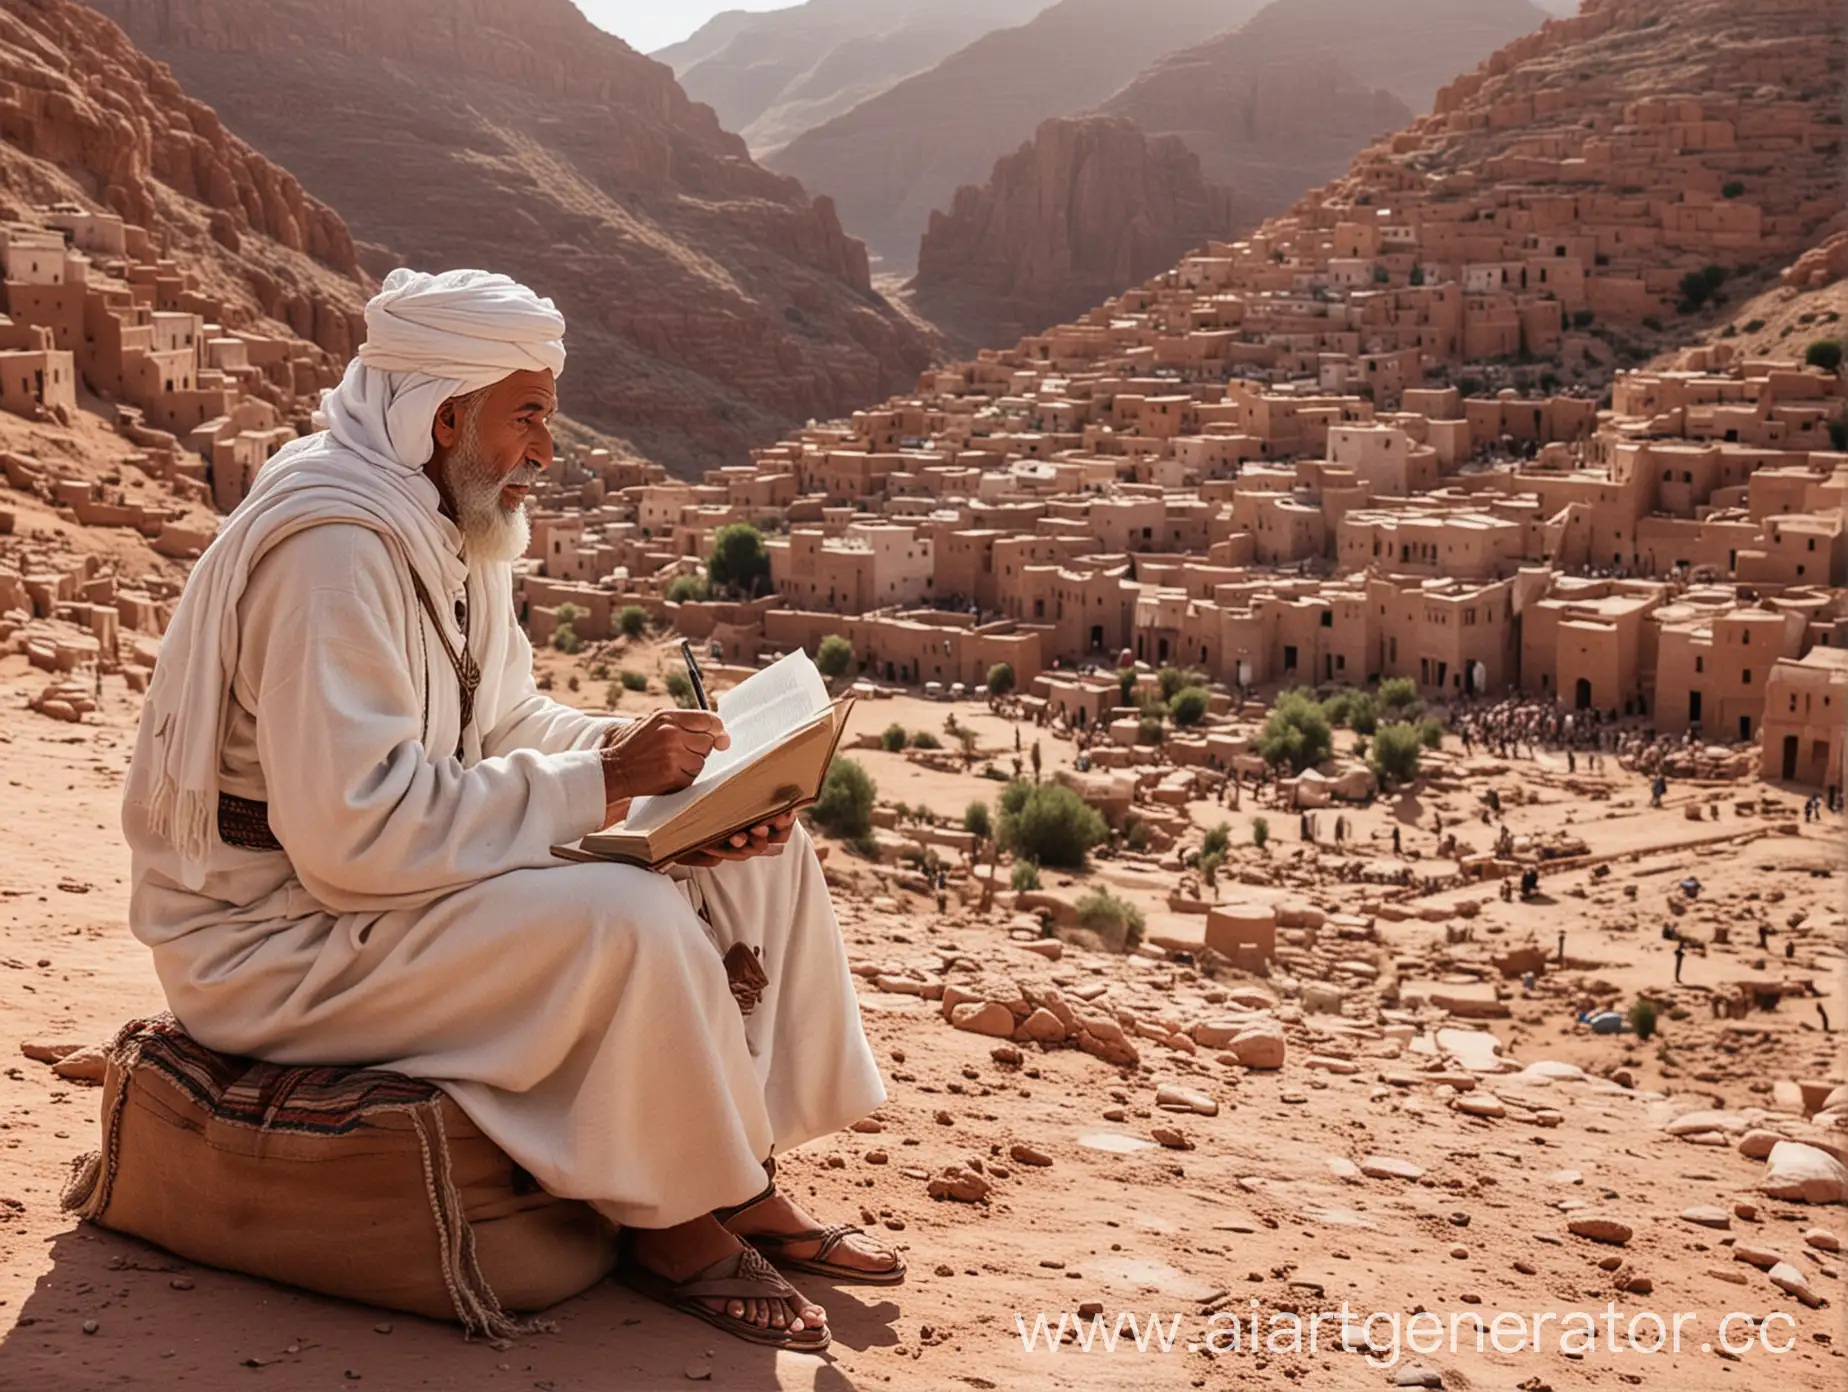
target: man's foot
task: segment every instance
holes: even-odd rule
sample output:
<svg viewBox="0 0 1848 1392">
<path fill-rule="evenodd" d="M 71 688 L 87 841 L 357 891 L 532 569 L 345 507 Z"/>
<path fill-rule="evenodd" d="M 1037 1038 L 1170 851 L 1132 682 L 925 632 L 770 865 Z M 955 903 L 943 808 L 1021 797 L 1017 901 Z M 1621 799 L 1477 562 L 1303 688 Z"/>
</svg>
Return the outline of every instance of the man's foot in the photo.
<svg viewBox="0 0 1848 1392">
<path fill-rule="evenodd" d="M 652 1273 L 674 1283 L 683 1282 L 741 1250 L 742 1242 L 708 1214 L 666 1229 L 631 1229 L 631 1250 L 636 1261 Z M 826 1329 L 826 1310 L 796 1293 L 792 1298 L 702 1299 L 700 1304 L 761 1328 L 800 1332 Z"/>
<path fill-rule="evenodd" d="M 822 1257 L 828 1264 L 875 1279 L 889 1276 L 903 1267 L 898 1252 L 864 1233 L 853 1232 L 840 1236 L 823 1253 L 825 1238 L 779 1242 L 768 1253 L 774 1260 L 799 1262 Z M 777 1191 L 730 1217 L 723 1227 L 740 1238 L 759 1236 L 779 1238 L 794 1234 L 818 1231 L 824 1227 L 784 1193 Z"/>
</svg>

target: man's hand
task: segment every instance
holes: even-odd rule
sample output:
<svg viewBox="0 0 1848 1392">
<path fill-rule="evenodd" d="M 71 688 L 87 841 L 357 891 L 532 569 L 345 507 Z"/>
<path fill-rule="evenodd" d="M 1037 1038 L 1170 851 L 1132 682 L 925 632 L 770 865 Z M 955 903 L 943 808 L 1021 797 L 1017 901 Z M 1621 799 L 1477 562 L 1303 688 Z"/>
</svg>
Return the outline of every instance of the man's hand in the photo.
<svg viewBox="0 0 1848 1392">
<path fill-rule="evenodd" d="M 732 835 L 698 850 L 688 852 L 677 858 L 676 864 L 694 867 L 709 867 L 733 861 L 743 861 L 762 855 L 777 855 L 788 841 L 795 821 L 795 812 L 789 812 Z"/>
<path fill-rule="evenodd" d="M 601 752 L 607 808 L 617 806 L 635 797 L 675 792 L 687 787 L 697 776 L 712 751 L 729 747 L 730 739 L 715 713 L 686 710 L 662 710 L 636 721 L 610 728 Z"/>
</svg>

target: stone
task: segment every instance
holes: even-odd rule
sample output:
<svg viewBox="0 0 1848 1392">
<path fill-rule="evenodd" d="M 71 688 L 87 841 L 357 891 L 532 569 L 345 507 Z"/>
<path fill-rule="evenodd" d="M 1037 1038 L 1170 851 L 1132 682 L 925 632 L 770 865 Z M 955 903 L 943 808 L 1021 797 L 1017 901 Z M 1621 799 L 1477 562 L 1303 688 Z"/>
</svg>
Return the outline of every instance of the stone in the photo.
<svg viewBox="0 0 1848 1392">
<path fill-rule="evenodd" d="M 1711 1131 L 1733 1134 L 1742 1134 L 1748 1129 L 1745 1118 L 1735 1113 L 1711 1110 L 1689 1112 L 1669 1122 L 1665 1129 L 1670 1136 L 1684 1137 Z"/>
<path fill-rule="evenodd" d="M 1033 941 L 1018 944 L 1021 950 L 1037 955 L 1054 962 L 1061 960 L 1064 949 L 1064 943 L 1058 938 L 1041 938 Z"/>
<path fill-rule="evenodd" d="M 1078 1137 L 1078 1144 L 1088 1149 L 1117 1154 L 1127 1154 L 1142 1150 L 1155 1148 L 1155 1143 L 1138 1137 L 1112 1132 L 1087 1133 Z"/>
<path fill-rule="evenodd" d="M 1733 1246 L 1733 1257 L 1736 1262 L 1743 1262 L 1767 1270 L 1785 1260 L 1781 1254 L 1773 1250 L 1749 1244 L 1740 1243 Z"/>
<path fill-rule="evenodd" d="M 1768 1157 L 1775 1146 L 1786 1138 L 1776 1132 L 1763 1129 L 1749 1129 L 1741 1136 L 1737 1144 L 1738 1152 L 1747 1159 L 1764 1159 Z"/>
<path fill-rule="evenodd" d="M 57 1076 L 65 1080 L 90 1084 L 101 1084 L 104 1080 L 107 1064 L 107 1054 L 104 1049 L 92 1046 L 85 1046 L 68 1054 L 51 1064 L 51 1071 Z"/>
<path fill-rule="evenodd" d="M 1011 1044 L 1002 1044 L 991 1050 L 990 1057 L 996 1064 L 1006 1067 L 1017 1067 L 1022 1063 L 1023 1057 L 1019 1049 Z"/>
<path fill-rule="evenodd" d="M 1733 1204 L 1732 1211 L 1734 1217 L 1740 1221 L 1751 1222 L 1756 1222 L 1758 1218 L 1758 1205 L 1748 1200 L 1738 1200 Z"/>
<path fill-rule="evenodd" d="M 1466 1094 L 1456 1098 L 1452 1103 L 1452 1109 L 1462 1114 L 1485 1118 L 1501 1118 L 1507 1115 L 1507 1108 L 1497 1097 L 1485 1094 Z"/>
<path fill-rule="evenodd" d="M 1731 1227 L 1731 1217 L 1725 1210 L 1708 1206 L 1698 1206 L 1684 1209 L 1679 1216 L 1683 1221 L 1709 1228 L 1725 1230 Z"/>
<path fill-rule="evenodd" d="M 1046 1167 L 1052 1165 L 1052 1158 L 1036 1147 L 1018 1142 L 1011 1145 L 1008 1152 L 1011 1159 L 1020 1164 L 1036 1167 Z"/>
<path fill-rule="evenodd" d="M 1305 1069 L 1339 1075 L 1351 1075 L 1359 1072 L 1359 1066 L 1353 1060 L 1322 1055 L 1310 1055 L 1304 1059 L 1302 1065 Z"/>
<path fill-rule="evenodd" d="M 1345 996 L 1340 989 L 1325 983 L 1309 983 L 1303 987 L 1302 1002 L 1303 1009 L 1309 1013 L 1339 1015 L 1341 1011 Z"/>
<path fill-rule="evenodd" d="M 1653 1292 L 1653 1279 L 1636 1272 L 1627 1265 L 1622 1265 L 1613 1277 L 1613 1285 L 1619 1291 L 1635 1295 L 1646 1295 Z"/>
<path fill-rule="evenodd" d="M 1019 1032 L 1035 1042 L 1053 1042 L 1063 1040 L 1067 1033 L 1067 1027 L 1053 1012 L 1043 1007 L 1035 1008 L 1021 1025 Z"/>
<path fill-rule="evenodd" d="M 1814 1308 L 1824 1304 L 1823 1298 L 1813 1290 L 1804 1274 L 1789 1263 L 1780 1261 L 1769 1269 L 1768 1276 L 1771 1283 L 1786 1294 L 1792 1296 L 1808 1307 Z"/>
<path fill-rule="evenodd" d="M 1203 1116 L 1216 1116 L 1220 1110 L 1216 1100 L 1201 1092 L 1175 1084 L 1164 1084 L 1157 1088 L 1156 1105 L 1164 1110 L 1187 1111 Z"/>
<path fill-rule="evenodd" d="M 1286 1055 L 1286 1042 L 1282 1027 L 1273 1021 L 1247 1029 L 1229 1041 L 1228 1050 L 1243 1067 L 1259 1070 L 1273 1070 L 1282 1068 Z"/>
<path fill-rule="evenodd" d="M 952 1007 L 949 1022 L 957 1029 L 990 1036 L 1003 1038 L 1013 1035 L 1015 1028 L 1014 1016 L 1007 1007 L 997 1002 L 990 1001 L 981 1003 L 965 1002 Z"/>
<path fill-rule="evenodd" d="M 1177 1128 L 1162 1126 L 1151 1127 L 1150 1135 L 1158 1144 L 1166 1148 L 1178 1150 L 1190 1150 L 1194 1148 L 1193 1144 L 1185 1134 Z"/>
<path fill-rule="evenodd" d="M 684 1370 L 684 1376 L 687 1380 L 702 1381 L 707 1381 L 712 1378 L 713 1370 L 711 1363 L 702 1359 L 693 1361 L 687 1364 Z"/>
<path fill-rule="evenodd" d="M 1392 1374 L 1392 1386 L 1402 1388 L 1442 1389 L 1445 1385 L 1442 1376 L 1438 1371 L 1413 1364 L 1396 1369 Z"/>
<path fill-rule="evenodd" d="M 70 1055 L 81 1051 L 85 1046 L 73 1043 L 52 1043 L 25 1041 L 20 1044 L 20 1050 L 23 1056 L 32 1061 L 50 1064 L 55 1063 Z"/>
<path fill-rule="evenodd" d="M 1608 1217 L 1586 1216 L 1569 1220 L 1568 1231 L 1575 1235 L 1597 1242 L 1618 1245 L 1628 1244 L 1634 1234 L 1629 1224 Z"/>
<path fill-rule="evenodd" d="M 1346 1182 L 1351 1182 L 1359 1179 L 1363 1176 L 1360 1168 L 1345 1157 L 1331 1156 L 1327 1161 L 1330 1172 L 1336 1177 Z"/>
<path fill-rule="evenodd" d="M 1367 1177 L 1377 1179 L 1395 1179 L 1415 1181 L 1423 1177 L 1425 1170 L 1414 1163 L 1400 1158 L 1382 1155 L 1372 1154 L 1363 1157 L 1359 1163 L 1360 1171 Z"/>
<path fill-rule="evenodd" d="M 1848 1203 L 1848 1167 L 1828 1153 L 1813 1146 L 1791 1141 L 1779 1141 L 1769 1153 L 1767 1170 L 1756 1187 L 1771 1197 L 1814 1204 Z"/>
<path fill-rule="evenodd" d="M 1474 1073 L 1493 1073 L 1502 1071 L 1505 1065 L 1501 1057 L 1502 1041 L 1486 1031 L 1446 1028 L 1435 1031 L 1435 1042 L 1440 1052 L 1454 1058 L 1464 1070 Z"/>
<path fill-rule="evenodd" d="M 1829 1252 L 1840 1252 L 1842 1248 L 1842 1240 L 1834 1231 L 1824 1228 L 1810 1228 L 1802 1234 L 1803 1241 L 1812 1248 Z"/>
<path fill-rule="evenodd" d="M 982 1175 L 961 1167 L 951 1166 L 927 1183 L 927 1192 L 931 1198 L 973 1203 L 984 1201 L 993 1187 Z"/>
</svg>

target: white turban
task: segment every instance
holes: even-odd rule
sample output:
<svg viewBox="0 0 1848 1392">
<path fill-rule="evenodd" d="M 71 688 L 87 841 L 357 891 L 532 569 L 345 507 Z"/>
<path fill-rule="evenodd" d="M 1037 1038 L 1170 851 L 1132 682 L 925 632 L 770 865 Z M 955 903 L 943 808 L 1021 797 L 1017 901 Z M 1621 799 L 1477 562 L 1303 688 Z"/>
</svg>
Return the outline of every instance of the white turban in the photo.
<svg viewBox="0 0 1848 1392">
<path fill-rule="evenodd" d="M 420 471 L 433 453 L 431 425 L 442 401 L 490 386 L 518 371 L 564 370 L 564 320 L 552 302 L 506 276 L 478 270 L 456 270 L 433 275 L 400 267 L 392 272 L 366 308 L 367 335 L 340 386 L 327 395 L 322 408 L 330 430 L 343 443 L 378 462 Z"/>
</svg>

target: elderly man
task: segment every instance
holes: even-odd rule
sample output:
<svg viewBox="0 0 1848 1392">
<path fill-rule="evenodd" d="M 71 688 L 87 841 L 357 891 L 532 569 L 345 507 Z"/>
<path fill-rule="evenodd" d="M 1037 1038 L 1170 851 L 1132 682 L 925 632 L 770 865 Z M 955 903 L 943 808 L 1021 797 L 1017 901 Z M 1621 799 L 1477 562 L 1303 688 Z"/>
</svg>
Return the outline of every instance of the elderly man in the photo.
<svg viewBox="0 0 1848 1392">
<path fill-rule="evenodd" d="M 883 1100 L 820 868 L 802 829 L 787 820 L 711 846 L 668 874 L 558 860 L 550 849 L 618 820 L 629 798 L 683 788 L 726 737 L 716 715 L 665 711 L 634 722 L 591 717 L 541 695 L 512 605 L 510 564 L 527 546 L 523 500 L 549 462 L 564 323 L 549 302 L 500 275 L 396 271 L 367 309 L 367 342 L 323 407 L 327 428 L 279 452 L 191 574 L 147 698 L 125 799 L 124 826 L 134 855 L 131 917 L 179 1021 L 206 1046 L 280 1062 L 379 1066 L 439 1082 L 480 1127 L 553 1194 L 587 1200 L 630 1231 L 628 1272 L 648 1292 L 749 1340 L 808 1350 L 827 1345 L 826 1318 L 765 1260 L 839 1279 L 900 1280 L 902 1261 L 854 1227 L 823 1227 L 775 1189 L 771 1154 L 859 1119 Z"/>
</svg>

